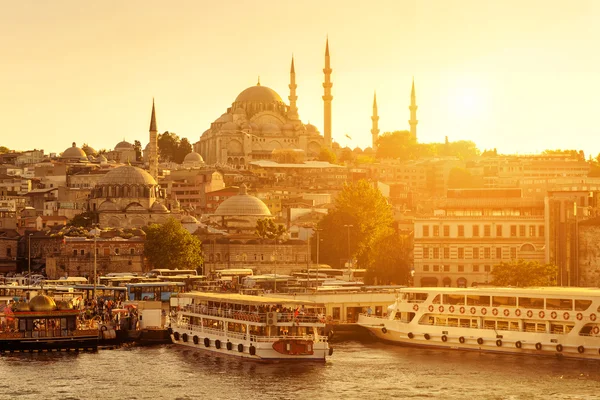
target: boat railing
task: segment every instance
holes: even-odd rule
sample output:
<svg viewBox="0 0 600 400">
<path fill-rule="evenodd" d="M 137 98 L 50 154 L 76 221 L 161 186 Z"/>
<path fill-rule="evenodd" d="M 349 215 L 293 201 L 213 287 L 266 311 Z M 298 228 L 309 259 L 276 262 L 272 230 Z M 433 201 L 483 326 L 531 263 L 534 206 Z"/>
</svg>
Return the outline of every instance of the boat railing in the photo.
<svg viewBox="0 0 600 400">
<path fill-rule="evenodd" d="M 202 305 L 197 305 L 191 304 L 184 307 L 184 311 L 192 312 L 197 314 L 213 316 L 224 318 L 261 323 L 267 323 L 268 313 L 261 313 L 253 311 L 240 311 L 228 309 L 209 307 Z M 277 317 L 277 322 L 317 323 L 320 322 L 324 322 L 324 316 L 320 316 L 316 314 L 305 313 L 301 312 L 294 312 L 284 313 L 273 311 Z"/>
</svg>

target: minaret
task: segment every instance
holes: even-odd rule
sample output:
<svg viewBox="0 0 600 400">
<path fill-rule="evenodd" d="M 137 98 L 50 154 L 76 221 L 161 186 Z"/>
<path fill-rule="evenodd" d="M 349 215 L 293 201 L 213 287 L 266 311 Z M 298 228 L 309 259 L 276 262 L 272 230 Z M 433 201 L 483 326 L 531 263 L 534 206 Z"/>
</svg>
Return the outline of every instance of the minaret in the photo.
<svg viewBox="0 0 600 400">
<path fill-rule="evenodd" d="M 157 129 L 155 111 L 154 98 L 153 100 L 151 119 L 149 133 L 150 138 L 149 147 L 149 155 L 148 159 L 149 167 L 149 172 L 152 177 L 158 182 L 158 152 L 157 133 Z"/>
<path fill-rule="evenodd" d="M 330 66 L 330 59 L 328 43 L 328 38 L 326 42 L 325 61 L 325 68 L 323 69 L 324 75 L 324 81 L 323 85 L 324 91 L 324 96 L 322 97 L 324 101 L 324 133 L 325 145 L 329 148 L 331 148 L 332 140 L 331 133 L 332 135 L 331 128 L 332 123 L 331 118 L 331 102 L 333 98 L 331 94 L 331 90 L 332 84 L 330 79 L 331 77 L 332 70 Z"/>
<path fill-rule="evenodd" d="M 416 114 L 418 107 L 416 104 L 416 97 L 415 92 L 414 77 L 412 82 L 411 99 L 411 105 L 409 106 L 410 114 L 410 118 L 409 122 L 410 128 L 410 132 L 416 140 L 417 138 L 417 127 L 418 121 L 416 118 Z"/>
<path fill-rule="evenodd" d="M 295 76 L 294 59 L 292 55 L 291 67 L 290 72 L 290 85 L 289 83 L 290 94 L 288 98 L 290 103 L 287 115 L 290 120 L 298 120 L 299 118 L 298 113 L 298 109 L 296 103 L 297 98 L 296 94 L 296 90 L 297 86 L 295 80 Z"/>
<path fill-rule="evenodd" d="M 377 149 L 377 144 L 378 136 L 380 131 L 378 127 L 378 123 L 379 119 L 378 112 L 376 96 L 376 91 L 374 95 L 373 108 L 373 114 L 371 118 L 372 120 L 372 127 L 371 131 L 372 137 L 372 148 L 375 152 Z"/>
</svg>

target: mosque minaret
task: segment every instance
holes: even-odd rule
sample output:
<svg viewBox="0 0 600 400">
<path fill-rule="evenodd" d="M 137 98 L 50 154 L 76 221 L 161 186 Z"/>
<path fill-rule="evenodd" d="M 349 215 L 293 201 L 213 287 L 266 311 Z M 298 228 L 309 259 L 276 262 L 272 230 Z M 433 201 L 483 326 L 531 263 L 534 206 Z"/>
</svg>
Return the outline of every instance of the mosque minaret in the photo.
<svg viewBox="0 0 600 400">
<path fill-rule="evenodd" d="M 325 59 L 325 68 L 323 69 L 324 75 L 324 81 L 323 85 L 324 91 L 324 96 L 322 97 L 324 102 L 324 133 L 325 145 L 330 148 L 332 144 L 332 117 L 331 104 L 333 97 L 331 94 L 331 90 L 332 86 L 331 77 L 332 70 L 330 64 L 330 55 L 329 53 L 328 38 L 326 42 Z"/>
<path fill-rule="evenodd" d="M 376 93 L 374 94 L 373 107 L 373 113 L 371 118 L 372 120 L 372 127 L 371 131 L 372 137 L 372 149 L 377 152 L 377 143 L 380 130 L 379 131 L 378 124 L 379 118 L 378 113 Z"/>
<path fill-rule="evenodd" d="M 156 120 L 154 98 L 152 107 L 151 118 L 149 133 L 149 156 L 148 160 L 149 164 L 149 172 L 152 177 L 158 182 L 158 152 L 157 129 Z"/>
<path fill-rule="evenodd" d="M 410 132 L 413 136 L 416 140 L 417 138 L 417 127 L 418 121 L 416 115 L 416 114 L 418 107 L 416 104 L 416 97 L 415 92 L 414 77 L 412 82 L 411 97 L 411 105 L 409 106 L 410 114 L 410 118 L 409 122 L 410 128 Z"/>
<path fill-rule="evenodd" d="M 291 67 L 290 72 L 290 85 L 289 83 L 290 94 L 288 98 L 290 102 L 288 111 L 287 115 L 290 120 L 298 120 L 299 118 L 298 113 L 298 109 L 296 103 L 297 99 L 296 90 L 297 87 L 295 79 L 294 59 L 292 55 Z"/>
</svg>

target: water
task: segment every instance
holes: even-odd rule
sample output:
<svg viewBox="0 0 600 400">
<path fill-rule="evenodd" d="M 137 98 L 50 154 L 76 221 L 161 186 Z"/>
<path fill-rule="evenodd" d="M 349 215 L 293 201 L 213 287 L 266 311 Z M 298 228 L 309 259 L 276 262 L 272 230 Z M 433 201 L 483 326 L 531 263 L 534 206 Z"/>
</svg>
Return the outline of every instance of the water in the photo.
<svg viewBox="0 0 600 400">
<path fill-rule="evenodd" d="M 174 345 L 155 347 L 134 347 L 79 354 L 65 353 L 4 355 L 0 357 L 0 399 L 281 399 L 369 399 L 576 399 L 600 399 L 600 362 L 563 360 L 556 359 L 408 348 L 375 342 L 349 342 L 335 343 L 335 354 L 325 363 L 279 364 L 264 364 L 180 348 Z"/>
</svg>

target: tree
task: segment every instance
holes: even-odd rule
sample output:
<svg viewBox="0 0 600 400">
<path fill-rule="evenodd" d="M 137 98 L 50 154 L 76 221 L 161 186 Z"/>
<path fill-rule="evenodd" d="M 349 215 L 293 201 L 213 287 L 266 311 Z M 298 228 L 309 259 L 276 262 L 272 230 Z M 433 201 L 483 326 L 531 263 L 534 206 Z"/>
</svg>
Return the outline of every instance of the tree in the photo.
<svg viewBox="0 0 600 400">
<path fill-rule="evenodd" d="M 341 150 L 341 151 L 339 159 L 340 163 L 351 162 L 353 159 L 354 155 L 351 149 L 350 149 L 346 147 Z"/>
<path fill-rule="evenodd" d="M 178 148 L 180 138 L 175 134 L 167 131 L 162 134 L 158 134 L 158 138 L 157 139 L 159 155 L 160 159 L 166 161 L 172 161 Z"/>
<path fill-rule="evenodd" d="M 200 267 L 203 261 L 201 243 L 199 239 L 188 232 L 177 220 L 170 218 L 165 224 L 161 225 L 157 224 L 153 224 L 144 228 L 146 235 L 146 240 L 144 244 L 144 253 L 151 265 L 157 268 L 180 269 L 196 269 Z"/>
<path fill-rule="evenodd" d="M 142 148 L 141 143 L 139 140 L 135 140 L 134 143 L 133 147 L 135 151 L 136 157 L 136 161 L 142 161 Z"/>
<path fill-rule="evenodd" d="M 391 285 L 389 284 L 403 285 L 407 285 L 409 281 L 410 268 L 407 256 L 408 252 L 405 245 L 407 238 L 401 237 L 398 233 L 394 232 L 389 235 L 383 237 L 374 244 L 373 253 L 373 262 L 368 266 L 365 278 L 368 283 Z"/>
<path fill-rule="evenodd" d="M 372 260 L 372 245 L 382 237 L 389 235 L 392 231 L 393 218 L 391 208 L 379 190 L 364 180 L 352 183 L 346 183 L 334 203 L 334 208 L 319 222 L 319 228 L 324 230 L 320 235 L 323 240 L 323 261 L 335 266 L 339 265 L 341 260 L 357 258 L 361 265 L 368 266 Z"/>
<path fill-rule="evenodd" d="M 172 161 L 173 161 L 180 164 L 184 161 L 186 155 L 192 152 L 192 146 L 188 140 L 187 138 L 182 138 L 179 142 Z"/>
<path fill-rule="evenodd" d="M 8 147 L 4 146 L 0 146 L 0 154 L 4 154 L 10 152 L 10 149 Z"/>
<path fill-rule="evenodd" d="M 90 228 L 95 223 L 98 221 L 98 216 L 96 212 L 91 211 L 87 211 L 77 215 L 71 219 L 67 225 L 69 226 L 78 227 Z"/>
<path fill-rule="evenodd" d="M 321 147 L 320 152 L 318 158 L 319 161 L 325 161 L 334 164 L 337 162 L 337 158 L 335 154 L 331 150 L 326 147 Z"/>
<path fill-rule="evenodd" d="M 262 239 L 279 239 L 285 234 L 286 230 L 283 224 L 275 224 L 274 219 L 266 218 L 263 219 L 258 219 L 256 227 L 256 234 Z"/>
<path fill-rule="evenodd" d="M 537 286 L 557 286 L 557 277 L 558 269 L 555 265 L 547 264 L 541 264 L 537 261 L 513 260 L 507 263 L 503 262 L 493 267 L 491 274 L 493 275 L 492 284 L 500 286 L 514 286 L 518 287 Z"/>
<path fill-rule="evenodd" d="M 415 137 L 408 131 L 396 131 L 392 132 L 386 132 L 379 136 L 377 143 L 377 150 L 376 155 L 378 159 L 389 158 L 405 160 L 417 158 L 416 157 L 417 142 Z"/>
</svg>

